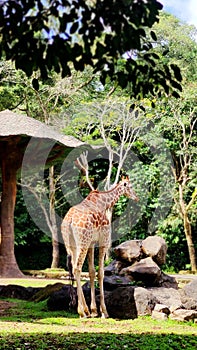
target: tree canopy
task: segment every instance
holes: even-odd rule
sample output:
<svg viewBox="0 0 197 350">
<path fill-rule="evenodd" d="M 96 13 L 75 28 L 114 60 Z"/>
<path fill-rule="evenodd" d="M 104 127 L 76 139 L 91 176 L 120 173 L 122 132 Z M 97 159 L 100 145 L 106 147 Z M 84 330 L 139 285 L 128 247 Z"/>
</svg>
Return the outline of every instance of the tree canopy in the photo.
<svg viewBox="0 0 197 350">
<path fill-rule="evenodd" d="M 179 68 L 175 64 L 167 65 L 163 61 L 162 65 L 157 64 L 161 56 L 154 52 L 155 33 L 150 30 L 154 23 L 159 21 L 159 12 L 163 7 L 157 0 L 102 0 L 71 0 L 55 0 L 7 1 L 0 1 L 0 58 L 4 57 L 13 60 L 18 68 L 24 70 L 29 77 L 33 72 L 39 70 L 42 78 L 47 78 L 49 71 L 54 70 L 61 73 L 63 77 L 70 75 L 71 63 L 77 71 L 83 71 L 87 65 L 93 66 L 95 72 L 101 72 L 100 79 L 103 84 L 110 78 L 118 85 L 124 88 L 129 85 L 131 96 L 139 97 L 148 93 L 154 94 L 163 88 L 166 93 L 172 92 L 177 98 L 181 85 L 177 82 L 182 80 Z M 38 87 L 38 81 L 35 77 L 33 81 L 34 87 Z M 148 40 L 147 29 L 149 29 L 151 39 Z"/>
</svg>

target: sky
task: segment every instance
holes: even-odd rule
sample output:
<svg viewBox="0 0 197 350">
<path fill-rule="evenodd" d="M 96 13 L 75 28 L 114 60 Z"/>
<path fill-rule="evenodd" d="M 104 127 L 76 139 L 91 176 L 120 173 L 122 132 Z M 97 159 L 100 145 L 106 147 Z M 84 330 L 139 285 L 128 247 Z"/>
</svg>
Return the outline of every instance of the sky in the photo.
<svg viewBox="0 0 197 350">
<path fill-rule="evenodd" d="M 165 11 L 170 13 L 174 15 L 180 19 L 188 23 L 188 24 L 192 24 L 196 26 L 197 29 L 197 0 L 159 0 L 160 3 L 162 3 L 164 7 L 163 8 Z"/>
</svg>

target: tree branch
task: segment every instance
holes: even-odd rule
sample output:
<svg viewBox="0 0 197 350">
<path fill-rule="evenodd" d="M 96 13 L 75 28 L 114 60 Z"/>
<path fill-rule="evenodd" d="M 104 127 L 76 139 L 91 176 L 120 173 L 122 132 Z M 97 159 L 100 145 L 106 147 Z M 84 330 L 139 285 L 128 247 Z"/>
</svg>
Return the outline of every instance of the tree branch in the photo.
<svg viewBox="0 0 197 350">
<path fill-rule="evenodd" d="M 186 210 L 189 211 L 189 210 L 194 203 L 196 199 L 197 195 L 197 189 L 196 187 L 193 193 L 192 192 L 192 197 L 190 201 L 186 207 Z"/>
<path fill-rule="evenodd" d="M 86 177 L 86 180 L 91 190 L 94 190 L 94 188 L 90 180 L 89 175 L 89 167 L 87 159 L 88 153 L 88 151 L 84 152 L 76 159 L 75 164 L 83 173 Z"/>
</svg>

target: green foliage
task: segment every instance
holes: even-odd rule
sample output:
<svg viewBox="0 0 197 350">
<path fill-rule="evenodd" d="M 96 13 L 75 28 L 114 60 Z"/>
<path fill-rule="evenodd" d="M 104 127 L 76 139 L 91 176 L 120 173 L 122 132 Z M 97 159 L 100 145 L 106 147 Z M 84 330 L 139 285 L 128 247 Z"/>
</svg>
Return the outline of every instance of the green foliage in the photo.
<svg viewBox="0 0 197 350">
<path fill-rule="evenodd" d="M 20 189 L 18 189 L 17 194 L 17 204 L 15 208 L 15 245 L 18 246 L 18 245 L 23 246 L 28 246 L 32 244 L 32 240 L 34 244 L 38 243 L 43 237 L 47 241 L 49 241 L 45 235 L 37 228 L 35 224 L 32 220 L 26 208 L 26 206 L 23 199 L 22 193 Z"/>
<path fill-rule="evenodd" d="M 150 349 L 157 350 L 159 345 L 165 350 L 171 349 L 182 350 L 183 348 L 187 350 L 194 350 L 196 347 L 196 341 L 195 336 L 172 335 L 164 335 L 142 334 L 138 335 L 130 334 L 120 334 L 86 333 L 85 334 L 71 333 L 72 334 L 59 336 L 55 335 L 44 335 L 18 336 L 9 336 L 1 338 L 0 344 L 5 349 L 10 349 L 14 346 L 23 350 L 27 349 L 26 344 L 31 345 L 32 349 L 42 350 L 49 349 L 54 350 L 58 348 L 68 348 L 69 350 L 73 350 L 77 349 L 82 350 L 86 349 L 89 350 L 93 349 L 98 350 L 106 349 L 115 350 L 122 348 L 134 350 L 148 350 Z"/>
<path fill-rule="evenodd" d="M 167 244 L 168 248 L 165 268 L 168 270 L 173 267 L 174 272 L 177 272 L 183 269 L 186 269 L 186 266 L 189 260 L 188 250 L 187 247 L 186 240 L 183 228 L 182 220 L 178 217 L 171 214 L 163 221 L 158 230 L 158 234 L 162 236 L 165 240 Z"/>
<path fill-rule="evenodd" d="M 169 65 L 169 70 L 165 67 L 165 74 L 170 78 L 172 70 L 179 81 L 179 70 L 173 65 L 177 63 L 182 68 L 184 79 L 184 88 L 181 95 L 181 99 L 154 97 L 153 101 L 145 99 L 138 102 L 145 110 L 144 114 L 146 121 L 142 118 L 141 123 L 148 131 L 150 138 L 154 141 L 154 132 L 161 135 L 170 151 L 177 167 L 180 168 L 180 157 L 186 153 L 180 147 L 182 140 L 181 130 L 175 116 L 179 113 L 188 135 L 191 119 L 190 111 L 195 118 L 196 112 L 196 64 L 197 44 L 193 39 L 195 32 L 193 27 L 187 25 L 170 15 L 161 14 L 161 21 L 153 27 L 159 41 L 151 49 L 152 57 L 147 54 L 145 62 L 139 54 L 139 62 L 134 63 L 131 56 L 128 61 L 119 56 L 115 59 L 111 56 L 109 62 L 110 66 L 109 75 L 112 74 L 114 61 L 116 65 L 112 78 L 106 75 L 105 87 L 100 81 L 105 73 L 94 73 L 94 67 L 87 65 L 83 71 L 76 71 L 70 66 L 71 76 L 62 79 L 59 73 L 47 69 L 51 67 L 57 71 L 61 66 L 62 54 L 51 56 L 48 68 L 46 64 L 48 79 L 39 83 L 39 91 L 37 84 L 38 71 L 34 73 L 31 79 L 27 78 L 23 71 L 14 69 L 10 61 L 2 61 L 0 67 L 0 109 L 13 108 L 17 106 L 31 116 L 54 125 L 59 129 L 63 128 L 65 133 L 75 136 L 88 143 L 99 144 L 103 143 L 99 127 L 99 119 L 101 112 L 106 106 L 106 100 L 110 101 L 110 107 L 103 116 L 104 126 L 108 141 L 116 151 L 122 135 L 122 127 L 120 121 L 121 111 L 113 111 L 111 107 L 114 103 L 124 104 L 126 100 L 131 107 L 136 101 L 126 99 L 134 81 L 123 90 L 117 85 L 117 76 L 121 86 L 125 86 L 125 79 L 133 65 L 140 63 L 133 72 L 139 76 L 143 75 L 144 84 L 147 84 L 146 78 L 155 62 L 160 70 L 164 63 Z M 143 134 L 134 141 L 132 152 L 136 155 L 136 159 L 126 161 L 123 171 L 129 173 L 133 186 L 141 200 L 135 207 L 123 197 L 115 206 L 113 216 L 115 231 L 117 220 L 120 220 L 115 244 L 127 239 L 144 239 L 149 233 L 149 225 L 158 208 L 165 209 L 165 201 L 159 201 L 159 194 L 162 174 L 161 163 L 165 172 L 165 159 L 160 155 L 156 160 L 150 146 L 150 142 Z M 15 235 L 17 259 L 21 268 L 45 268 L 49 266 L 51 250 L 47 243 L 50 239 L 35 226 L 28 215 L 19 190 L 15 214 Z M 165 238 L 168 244 L 167 267 L 174 265 L 176 270 L 184 268 L 188 262 L 188 256 L 182 222 L 177 219 L 178 215 L 172 201 L 168 224 L 156 216 L 157 230 L 152 233 L 159 233 Z M 73 172 L 73 168 L 65 174 L 65 192 L 68 197 L 64 198 L 59 185 L 56 194 L 56 210 L 62 218 L 70 206 L 70 198 L 76 203 L 89 193 L 89 189 L 84 178 Z M 19 55 L 11 57 L 16 61 L 22 57 L 20 52 L 27 49 L 22 47 L 30 23 L 42 23 L 42 17 L 46 12 L 54 18 L 52 25 L 56 26 L 59 19 L 55 1 L 53 11 L 50 3 L 47 11 L 38 1 L 37 5 L 41 15 L 41 19 L 34 16 L 32 11 L 30 18 L 26 18 L 23 29 L 19 34 L 24 36 L 21 43 L 14 42 L 11 36 L 7 41 L 13 43 L 12 52 L 14 56 L 14 45 L 21 45 Z M 187 152 L 193 157 L 189 170 L 189 176 L 184 195 L 187 204 L 192 197 L 196 184 L 196 171 L 197 167 L 196 152 L 196 128 Z M 106 176 L 109 163 L 101 154 L 99 158 L 89 163 L 89 172 L 96 188 L 103 189 L 103 181 Z M 107 35 L 101 33 L 101 39 L 94 42 L 93 33 L 94 23 L 90 31 L 95 55 L 104 57 L 96 67 L 101 67 L 106 64 L 107 55 L 104 50 L 106 41 L 115 45 L 119 48 L 115 33 Z M 194 202 L 189 212 L 194 238 L 196 237 L 196 223 L 197 203 Z M 178 194 L 178 186 L 171 186 L 167 181 L 165 191 L 168 200 L 176 199 Z M 22 1 L 11 5 L 17 6 L 15 19 L 20 22 L 23 15 L 34 2 L 24 5 L 23 11 L 19 14 Z M 45 43 L 38 27 L 34 38 L 45 48 Z M 132 1 L 119 2 L 116 9 L 112 12 L 115 16 L 125 2 L 125 11 Z M 42 60 L 42 56 L 32 69 L 30 59 L 26 60 L 27 70 L 36 69 Z M 117 158 L 113 165 L 111 181 L 113 181 L 116 174 L 118 162 Z M 75 21 L 71 29 L 77 39 L 77 25 Z M 40 46 L 33 54 L 35 60 L 40 51 Z M 50 47 L 57 45 L 58 33 Z M 159 153 L 161 145 L 157 142 L 154 146 Z M 76 69 L 82 67 L 82 63 L 75 63 Z M 8 33 L 4 33 L 1 43 L 5 44 L 4 40 Z M 164 57 L 162 54 L 165 48 L 169 48 Z M 103 1 L 101 6 L 108 6 L 107 1 Z M 151 40 L 155 40 L 155 35 L 151 33 Z M 114 23 L 115 29 L 122 24 Z M 124 215 L 125 211 L 129 214 L 129 219 Z M 11 23 L 11 32 L 14 27 L 14 22 Z M 134 122 L 130 116 L 128 123 Z M 77 12 L 73 8 L 73 17 Z M 74 56 L 65 56 L 69 60 Z M 37 253 L 31 255 L 31 249 Z M 81 197 L 76 184 L 79 185 Z M 152 108 L 152 104 L 156 104 L 156 108 Z M 140 88 L 137 81 L 136 89 Z M 55 176 L 59 175 L 58 168 Z M 14 16 L 11 11 L 9 17 Z M 63 27 L 65 23 L 65 16 L 63 20 Z M 49 32 L 52 37 L 54 32 Z M 125 40 L 129 41 L 122 33 Z M 84 53 L 88 47 L 87 43 Z M 79 46 L 74 47 L 80 50 Z M 172 83 L 176 86 L 176 81 Z"/>
<path fill-rule="evenodd" d="M 182 83 L 185 83 L 185 79 L 188 79 L 190 81 L 196 81 L 197 50 L 197 44 L 195 38 L 197 33 L 197 29 L 193 25 L 189 25 L 170 14 L 169 13 L 161 12 L 160 19 L 159 23 L 155 24 L 153 28 L 157 36 L 157 45 L 156 52 L 159 51 L 160 53 L 165 52 L 165 54 L 163 57 L 164 62 L 173 64 L 174 63 L 178 65 L 184 78 Z"/>
<path fill-rule="evenodd" d="M 181 79 L 178 66 L 174 71 L 165 64 L 158 65 L 159 56 L 154 53 L 152 41 L 157 38 L 151 30 L 151 40 L 148 40 L 145 28 L 151 28 L 158 19 L 162 6 L 157 0 L 137 1 L 100 0 L 87 2 L 83 0 L 72 2 L 62 0 L 50 1 L 33 0 L 28 3 L 24 0 L 14 2 L 4 2 L 0 7 L 0 39 L 1 46 L 0 55 L 15 62 L 17 69 L 22 69 L 30 77 L 34 71 L 40 70 L 43 80 L 48 77 L 49 71 L 53 70 L 57 73 L 61 73 L 62 77 L 69 76 L 71 72 L 71 63 L 76 71 L 83 71 L 87 65 L 93 67 L 94 73 L 101 72 L 100 80 L 104 85 L 110 79 L 114 81 L 123 89 L 130 85 L 130 95 L 135 96 L 142 96 L 148 93 L 154 94 L 162 89 L 168 94 L 170 90 L 178 96 L 177 90 L 182 89 L 178 83 Z M 33 86 L 38 90 L 38 81 L 34 77 Z M 120 58 L 123 65 L 118 64 Z M 123 60 L 125 53 L 127 58 Z M 4 29 L 9 27 L 9 31 Z"/>
</svg>

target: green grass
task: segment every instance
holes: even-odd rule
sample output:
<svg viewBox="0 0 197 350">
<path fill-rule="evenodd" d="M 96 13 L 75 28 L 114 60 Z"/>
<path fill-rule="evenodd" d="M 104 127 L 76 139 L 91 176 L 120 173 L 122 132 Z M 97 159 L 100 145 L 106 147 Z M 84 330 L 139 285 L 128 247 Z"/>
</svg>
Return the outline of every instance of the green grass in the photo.
<svg viewBox="0 0 197 350">
<path fill-rule="evenodd" d="M 25 287 L 44 287 L 49 284 L 53 284 L 57 282 L 60 283 L 68 284 L 70 282 L 67 280 L 54 279 L 38 278 L 33 278 L 29 277 L 31 278 L 26 278 L 16 279 L 12 278 L 6 279 L 0 279 L 0 285 L 9 285 L 7 284 L 19 285 Z"/>
<path fill-rule="evenodd" d="M 171 349 L 180 350 L 192 350 L 197 349 L 197 324 L 185 322 L 178 322 L 170 320 L 164 321 L 159 321 L 151 319 L 151 317 L 139 317 L 133 320 L 100 319 L 79 319 L 78 315 L 73 314 L 63 311 L 48 312 L 46 300 L 38 303 L 16 300 L 1 299 L 11 302 L 11 308 L 0 314 L 0 349 L 19 350 L 57 350 L 61 349 L 76 350 L 88 350 L 92 349 L 99 350 L 107 349 L 120 350 L 124 349 L 135 350 L 167 350 Z M 43 280 L 37 282 L 43 283 Z"/>
<path fill-rule="evenodd" d="M 140 317 L 134 320 L 96 319 L 79 319 L 78 315 L 65 312 L 49 312 L 47 309 L 46 301 L 37 303 L 15 300 L 9 300 L 13 305 L 4 315 L 0 315 L 0 349 L 21 350 L 35 350 L 33 349 L 43 350 L 74 349 L 72 350 L 93 349 L 97 350 L 104 349 L 122 349 L 149 350 L 186 349 L 191 350 L 197 348 L 197 325 L 193 323 L 186 323 L 171 321 L 159 321 L 153 320 L 149 317 Z"/>
</svg>

